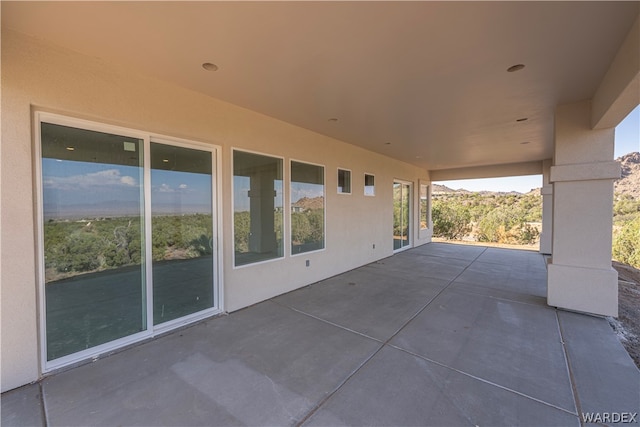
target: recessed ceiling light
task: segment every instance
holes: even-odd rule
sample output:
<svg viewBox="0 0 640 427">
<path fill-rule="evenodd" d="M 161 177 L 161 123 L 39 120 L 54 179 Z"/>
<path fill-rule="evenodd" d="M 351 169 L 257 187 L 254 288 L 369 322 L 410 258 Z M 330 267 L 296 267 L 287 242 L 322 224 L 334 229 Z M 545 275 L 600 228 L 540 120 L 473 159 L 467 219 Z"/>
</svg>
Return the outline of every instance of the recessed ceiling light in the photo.
<svg viewBox="0 0 640 427">
<path fill-rule="evenodd" d="M 529 119 L 525 117 L 523 118 L 516 119 L 517 122 L 521 122 L 526 121 Z"/>
<path fill-rule="evenodd" d="M 329 118 L 328 121 L 331 122 L 336 122 L 339 120 L 336 118 Z"/>
<path fill-rule="evenodd" d="M 70 151 L 74 151 L 75 149 L 76 148 L 72 146 L 68 146 L 67 145 L 66 150 Z"/>
<path fill-rule="evenodd" d="M 517 64 L 512 66 L 507 69 L 508 72 L 513 72 L 521 70 L 526 67 L 525 66 L 524 64 Z"/>
<path fill-rule="evenodd" d="M 207 62 L 202 64 L 202 68 L 208 71 L 216 71 L 220 68 L 218 66 L 212 63 Z"/>
<path fill-rule="evenodd" d="M 530 144 L 530 141 L 525 141 L 523 142 L 519 143 L 522 145 Z"/>
</svg>

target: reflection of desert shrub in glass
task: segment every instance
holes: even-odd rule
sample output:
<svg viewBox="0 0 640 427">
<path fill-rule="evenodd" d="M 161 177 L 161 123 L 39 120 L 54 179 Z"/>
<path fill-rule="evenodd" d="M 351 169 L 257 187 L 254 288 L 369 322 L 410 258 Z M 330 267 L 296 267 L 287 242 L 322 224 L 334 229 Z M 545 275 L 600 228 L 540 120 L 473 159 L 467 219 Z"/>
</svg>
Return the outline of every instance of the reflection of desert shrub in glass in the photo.
<svg viewBox="0 0 640 427">
<path fill-rule="evenodd" d="M 242 212 L 234 212 L 234 246 L 236 251 L 243 253 L 248 252 L 249 248 L 250 217 L 250 214 L 247 210 Z"/>
<path fill-rule="evenodd" d="M 46 239 L 45 250 L 46 268 L 52 268 L 68 277 L 78 274 L 140 264 L 143 250 L 140 235 L 140 218 L 125 218 L 108 219 L 88 219 L 73 221 L 59 221 L 49 220 L 44 225 Z M 194 214 L 177 216 L 158 216 L 153 218 L 153 260 L 158 261 L 166 259 L 189 259 L 212 254 L 211 242 L 212 230 L 212 215 Z"/>
<path fill-rule="evenodd" d="M 293 245 L 300 245 L 304 243 L 308 240 L 312 233 L 311 226 L 309 222 L 308 216 L 302 213 L 292 213 L 291 217 L 292 225 L 292 236 L 291 236 Z"/>
<path fill-rule="evenodd" d="M 159 261 L 167 259 L 190 259 L 205 255 L 210 255 L 212 251 L 210 240 L 212 235 L 212 219 L 211 215 L 201 214 L 193 214 L 191 215 L 170 216 L 166 215 L 153 217 L 152 237 L 153 245 L 152 249 L 154 261 Z"/>
</svg>

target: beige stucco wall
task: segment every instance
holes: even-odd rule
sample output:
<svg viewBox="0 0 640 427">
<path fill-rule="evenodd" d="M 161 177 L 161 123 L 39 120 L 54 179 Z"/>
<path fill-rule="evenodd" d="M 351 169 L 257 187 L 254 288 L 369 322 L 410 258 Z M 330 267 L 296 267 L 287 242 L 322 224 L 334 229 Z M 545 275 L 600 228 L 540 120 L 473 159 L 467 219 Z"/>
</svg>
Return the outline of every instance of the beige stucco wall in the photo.
<svg viewBox="0 0 640 427">
<path fill-rule="evenodd" d="M 1 380 L 2 392 L 35 380 L 41 375 L 39 366 L 37 257 L 35 247 L 36 216 L 35 211 L 32 123 L 34 109 L 40 109 L 79 118 L 218 145 L 222 154 L 222 207 L 225 311 L 232 311 L 392 254 L 392 183 L 395 178 L 414 182 L 414 202 L 418 199 L 419 180 L 427 181 L 429 177 L 426 171 L 236 106 L 133 72 L 125 67 L 77 54 L 16 33 L 2 30 L 2 48 L 1 243 Z M 232 267 L 231 148 L 254 150 L 285 158 L 285 168 L 290 159 L 323 164 L 326 172 L 326 250 L 237 269 Z M 352 196 L 336 195 L 338 166 L 352 170 Z M 364 172 L 375 174 L 376 197 L 365 197 L 362 193 Z M 414 246 L 430 241 L 431 234 L 414 228 Z M 418 203 L 413 203 L 413 222 L 418 221 Z M 304 267 L 307 259 L 311 262 L 310 267 Z"/>
<path fill-rule="evenodd" d="M 532 161 L 530 162 L 472 167 L 450 169 L 432 170 L 430 172 L 432 181 L 441 181 L 467 179 L 496 178 L 503 177 L 513 177 L 527 175 L 537 175 L 543 173 L 543 161 Z"/>
</svg>

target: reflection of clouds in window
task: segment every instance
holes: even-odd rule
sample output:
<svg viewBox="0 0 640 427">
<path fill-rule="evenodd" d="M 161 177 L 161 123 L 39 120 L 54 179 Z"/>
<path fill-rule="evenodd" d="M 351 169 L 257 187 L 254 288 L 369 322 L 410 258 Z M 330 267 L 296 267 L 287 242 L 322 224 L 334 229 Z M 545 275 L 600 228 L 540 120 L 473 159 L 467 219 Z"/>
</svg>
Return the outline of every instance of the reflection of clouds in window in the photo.
<svg viewBox="0 0 640 427">
<path fill-rule="evenodd" d="M 119 186 L 133 187 L 137 185 L 136 179 L 127 175 L 122 175 L 121 171 L 117 169 L 108 169 L 101 171 L 79 175 L 74 175 L 65 177 L 59 176 L 44 176 L 43 181 L 45 188 L 69 191 L 75 191 L 92 187 Z"/>
<path fill-rule="evenodd" d="M 134 186 L 136 185 L 136 181 L 133 177 L 129 176 L 123 176 L 120 180 L 120 182 L 126 185 Z"/>
<path fill-rule="evenodd" d="M 172 193 L 179 192 L 181 193 L 194 191 L 196 190 L 192 190 L 185 184 L 181 184 L 177 186 L 177 188 L 165 183 L 163 183 L 159 186 L 155 187 L 152 188 L 152 191 L 155 191 L 163 193 Z"/>
</svg>

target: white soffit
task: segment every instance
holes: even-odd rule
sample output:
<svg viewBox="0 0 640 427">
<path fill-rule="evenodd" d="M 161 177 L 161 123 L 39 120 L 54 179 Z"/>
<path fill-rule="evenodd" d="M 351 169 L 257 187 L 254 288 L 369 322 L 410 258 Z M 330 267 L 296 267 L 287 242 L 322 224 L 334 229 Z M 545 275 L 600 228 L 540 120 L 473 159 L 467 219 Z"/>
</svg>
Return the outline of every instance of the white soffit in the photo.
<svg viewBox="0 0 640 427">
<path fill-rule="evenodd" d="M 591 99 L 638 13 L 639 2 L 165 2 L 2 2 L 2 26 L 92 56 L 120 63 L 181 86 L 428 169 L 442 169 L 536 161 L 552 157 L 554 106 Z M 522 71 L 508 73 L 506 68 L 519 63 L 527 65 Z M 218 66 L 217 72 L 205 71 L 201 65 L 207 61 Z"/>
</svg>

